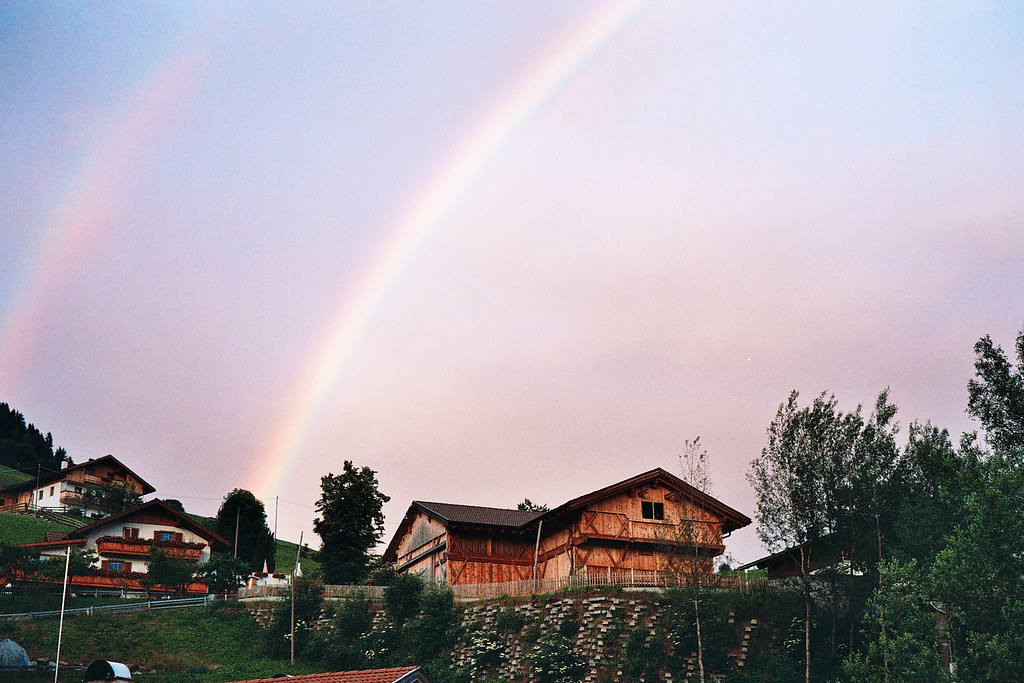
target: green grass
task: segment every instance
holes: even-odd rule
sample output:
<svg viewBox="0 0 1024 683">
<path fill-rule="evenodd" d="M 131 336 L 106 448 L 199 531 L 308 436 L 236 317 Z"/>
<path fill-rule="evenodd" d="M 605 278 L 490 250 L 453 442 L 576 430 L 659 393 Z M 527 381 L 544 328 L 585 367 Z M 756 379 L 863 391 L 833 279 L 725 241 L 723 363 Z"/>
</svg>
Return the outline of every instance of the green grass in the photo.
<svg viewBox="0 0 1024 683">
<path fill-rule="evenodd" d="M 0 465 L 0 486 L 4 487 L 22 483 L 32 480 L 36 477 L 32 474 L 26 473 L 14 469 L 4 465 Z"/>
<path fill-rule="evenodd" d="M 305 666 L 291 667 L 288 662 L 264 657 L 261 650 L 264 634 L 247 610 L 237 604 L 223 603 L 204 608 L 121 615 L 98 615 L 65 619 L 61 648 L 61 661 L 88 663 L 98 659 L 121 662 L 132 668 L 140 665 L 156 673 L 133 675 L 133 680 L 151 683 L 184 681 L 209 682 L 233 681 L 272 676 L 278 673 L 308 673 L 318 671 Z M 42 657 L 53 658 L 56 652 L 58 619 L 0 621 L 0 634 L 22 644 L 31 658 Z M 81 672 L 65 680 L 81 682 Z"/>
<path fill-rule="evenodd" d="M 34 542 L 39 542 L 45 540 L 45 531 L 71 531 L 71 527 L 40 518 L 10 513 L 0 513 L 0 542 L 11 545 Z"/>
<path fill-rule="evenodd" d="M 290 573 L 294 567 L 298 545 L 297 543 L 282 540 L 278 539 L 276 543 L 276 572 L 281 573 Z M 315 571 L 319 571 L 319 563 L 312 559 L 304 543 L 303 551 L 300 559 L 300 563 L 303 572 L 306 576 Z"/>
</svg>

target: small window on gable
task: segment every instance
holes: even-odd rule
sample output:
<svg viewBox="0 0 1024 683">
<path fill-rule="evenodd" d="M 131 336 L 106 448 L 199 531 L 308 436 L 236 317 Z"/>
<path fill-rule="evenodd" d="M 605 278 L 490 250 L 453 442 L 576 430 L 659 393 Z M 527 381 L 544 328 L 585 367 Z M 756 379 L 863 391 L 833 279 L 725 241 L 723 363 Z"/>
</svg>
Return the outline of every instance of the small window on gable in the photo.
<svg viewBox="0 0 1024 683">
<path fill-rule="evenodd" d="M 53 486 L 51 486 L 49 490 L 49 496 L 53 496 L 55 492 L 55 487 Z"/>
<path fill-rule="evenodd" d="M 124 538 L 135 539 L 139 538 L 139 529 L 132 527 L 123 527 L 122 532 Z"/>
<path fill-rule="evenodd" d="M 123 563 L 119 561 L 109 561 L 107 567 L 110 571 L 119 572 L 123 570 Z"/>
<path fill-rule="evenodd" d="M 641 501 L 642 507 L 642 515 L 643 519 L 664 520 L 664 504 L 660 502 L 645 501 Z"/>
<path fill-rule="evenodd" d="M 170 531 L 157 531 L 156 534 L 156 540 L 163 542 L 167 542 L 176 540 L 177 533 Z"/>
<path fill-rule="evenodd" d="M 76 486 L 74 487 L 74 491 L 76 494 L 80 494 L 84 492 L 83 491 L 82 487 L 78 486 Z"/>
</svg>

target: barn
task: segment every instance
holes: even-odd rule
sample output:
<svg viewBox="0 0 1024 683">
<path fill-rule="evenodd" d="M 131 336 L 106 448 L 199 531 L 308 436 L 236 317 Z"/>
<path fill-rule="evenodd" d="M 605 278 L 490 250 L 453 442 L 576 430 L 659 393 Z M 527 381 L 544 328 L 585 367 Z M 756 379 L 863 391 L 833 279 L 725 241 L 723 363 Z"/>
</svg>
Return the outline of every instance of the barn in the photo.
<svg viewBox="0 0 1024 683">
<path fill-rule="evenodd" d="M 540 512 L 413 500 L 383 556 L 400 573 L 413 573 L 433 581 L 453 585 L 499 583 L 581 575 L 614 577 L 625 572 L 712 572 L 713 558 L 724 552 L 723 537 L 751 523 L 750 518 L 659 467 L 571 500 L 555 508 Z"/>
</svg>

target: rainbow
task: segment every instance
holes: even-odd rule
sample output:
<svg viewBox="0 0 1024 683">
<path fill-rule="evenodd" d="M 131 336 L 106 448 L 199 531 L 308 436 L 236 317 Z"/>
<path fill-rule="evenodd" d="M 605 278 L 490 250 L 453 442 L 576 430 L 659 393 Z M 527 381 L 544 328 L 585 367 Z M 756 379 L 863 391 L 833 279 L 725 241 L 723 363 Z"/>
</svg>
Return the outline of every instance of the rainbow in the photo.
<svg viewBox="0 0 1024 683">
<path fill-rule="evenodd" d="M 202 57 L 186 50 L 159 65 L 137 81 L 95 138 L 64 193 L 36 226 L 36 244 L 26 252 L 35 255 L 14 276 L 11 291 L 15 293 L 0 320 L 0 396 L 11 392 L 25 368 L 31 366 L 31 357 L 49 298 L 62 283 L 61 278 L 77 271 L 87 262 L 90 251 L 99 245 L 104 234 L 116 221 L 123 202 L 124 187 L 130 186 L 132 176 L 145 161 L 146 150 L 152 146 L 152 139 L 168 126 L 177 109 L 197 83 L 205 62 Z"/>
<path fill-rule="evenodd" d="M 651 0 L 621 0 L 606 4 L 572 28 L 528 71 L 528 75 L 505 93 L 419 189 L 391 227 L 381 247 L 357 279 L 312 356 L 312 360 L 296 384 L 293 396 L 285 404 L 291 407 L 274 430 L 260 461 L 266 464 L 254 472 L 250 490 L 271 496 L 281 491 L 294 462 L 324 406 L 398 278 L 427 239 L 499 152 L 594 55 L 595 55 L 649 6 Z"/>
</svg>

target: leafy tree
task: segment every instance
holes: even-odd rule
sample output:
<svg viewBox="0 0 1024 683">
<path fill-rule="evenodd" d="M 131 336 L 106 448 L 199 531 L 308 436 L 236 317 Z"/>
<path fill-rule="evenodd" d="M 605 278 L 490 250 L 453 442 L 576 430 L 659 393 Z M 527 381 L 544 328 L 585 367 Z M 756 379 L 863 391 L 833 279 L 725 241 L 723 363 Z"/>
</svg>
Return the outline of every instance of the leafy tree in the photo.
<svg viewBox="0 0 1024 683">
<path fill-rule="evenodd" d="M 894 556 L 904 562 L 915 560 L 922 570 L 927 571 L 938 553 L 946 544 L 946 539 L 962 516 L 963 502 L 968 494 L 972 472 L 976 471 L 980 460 L 968 441 L 959 451 L 950 438 L 947 430 L 928 424 L 911 423 L 908 438 L 895 477 L 892 494 L 896 508 L 893 519 L 891 551 Z"/>
<path fill-rule="evenodd" d="M 122 484 L 111 484 L 85 488 L 80 504 L 83 508 L 98 510 L 107 514 L 119 513 L 142 504 L 142 497 L 136 489 L 126 482 Z"/>
<path fill-rule="evenodd" d="M 264 504 L 248 490 L 236 488 L 226 495 L 217 513 L 215 529 L 221 536 L 233 542 L 237 534 L 237 546 L 234 553 L 239 559 L 243 560 L 251 571 L 262 571 L 265 561 L 270 572 L 275 570 L 276 554 L 276 547 L 272 533 L 268 526 Z"/>
<path fill-rule="evenodd" d="M 0 587 L 9 584 L 16 586 L 21 581 L 25 579 L 26 575 L 34 569 L 38 562 L 39 553 L 30 549 L 0 542 Z"/>
<path fill-rule="evenodd" d="M 169 507 L 183 514 L 187 514 L 186 510 L 184 506 L 180 500 L 174 499 L 163 499 L 162 502 Z"/>
<path fill-rule="evenodd" d="M 1017 365 L 1013 366 L 1000 346 L 995 345 L 987 334 L 974 345 L 976 378 L 969 381 L 968 388 L 969 395 L 967 412 L 983 424 L 989 440 L 996 448 L 1016 453 L 1018 460 L 1024 457 L 1024 387 L 1024 330 L 1016 338 Z"/>
<path fill-rule="evenodd" d="M 538 504 L 533 502 L 528 498 L 524 498 L 524 500 L 517 505 L 517 510 L 531 512 L 545 512 L 549 511 L 549 507 L 545 504 Z"/>
<path fill-rule="evenodd" d="M 844 663 L 844 673 L 849 680 L 859 683 L 933 683 L 949 680 L 948 673 L 943 671 L 939 655 L 940 644 L 936 625 L 935 610 L 931 608 L 927 599 L 927 581 L 915 559 L 905 564 L 893 560 L 886 560 L 879 565 L 880 585 L 874 592 L 869 605 L 867 624 L 870 637 L 866 652 L 853 655 Z"/>
<path fill-rule="evenodd" d="M 967 496 L 961 520 L 949 537 L 946 546 L 937 556 L 931 570 L 935 598 L 943 604 L 951 617 L 955 641 L 954 653 L 960 653 L 957 659 L 958 679 L 978 682 L 1024 680 L 1024 662 L 1018 654 L 1024 650 L 1024 521 L 1020 512 L 1024 509 L 1024 473 L 1013 459 L 997 453 L 980 467 L 984 482 Z"/>
<path fill-rule="evenodd" d="M 207 586 L 211 591 L 219 593 L 235 591 L 243 584 L 250 571 L 248 563 L 240 558 L 236 558 L 229 554 L 219 553 L 214 553 L 208 562 L 200 565 L 198 576 Z"/>
<path fill-rule="evenodd" d="M 800 559 L 799 573 L 805 602 L 804 637 L 805 681 L 810 683 L 811 652 L 810 648 L 812 599 L 810 554 L 814 542 L 825 535 L 830 526 L 827 505 L 823 503 L 828 485 L 825 475 L 827 466 L 822 446 L 825 442 L 822 430 L 824 413 L 834 412 L 834 400 L 819 396 L 811 408 L 801 410 L 797 404 L 798 393 L 794 390 L 786 403 L 781 405 L 768 430 L 768 442 L 761 455 L 752 462 L 748 477 L 757 497 L 758 534 L 770 551 L 796 546 Z"/>
<path fill-rule="evenodd" d="M 152 548 L 149 558 L 148 571 L 139 580 L 141 585 L 149 591 L 156 586 L 162 586 L 184 595 L 189 584 L 195 579 L 196 565 L 189 561 L 179 557 L 171 555 L 156 548 Z"/>
<path fill-rule="evenodd" d="M 329 474 L 321 478 L 322 496 L 315 506 L 320 517 L 314 518 L 313 529 L 321 538 L 320 561 L 325 580 L 331 584 L 357 583 L 365 577 L 369 562 L 368 551 L 382 539 L 384 528 L 382 506 L 391 498 L 379 492 L 375 472 L 368 467 L 354 468 L 352 461 L 345 461 L 342 475 Z"/>
<path fill-rule="evenodd" d="M 88 575 L 95 570 L 98 560 L 97 553 L 93 549 L 71 548 L 70 557 L 62 556 L 52 556 L 39 565 L 39 574 L 46 578 L 59 583 L 63 583 L 66 567 L 69 585 L 74 577 Z"/>
</svg>

